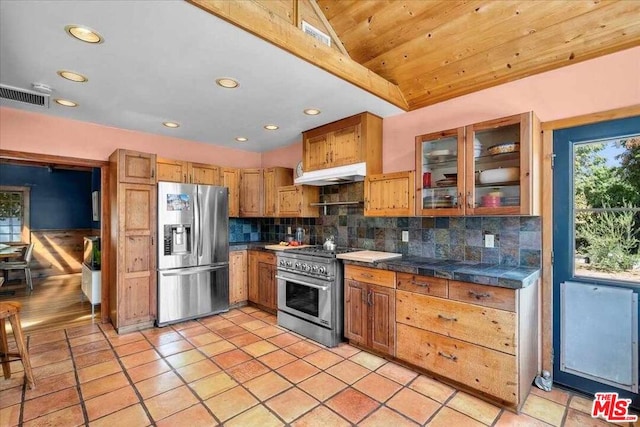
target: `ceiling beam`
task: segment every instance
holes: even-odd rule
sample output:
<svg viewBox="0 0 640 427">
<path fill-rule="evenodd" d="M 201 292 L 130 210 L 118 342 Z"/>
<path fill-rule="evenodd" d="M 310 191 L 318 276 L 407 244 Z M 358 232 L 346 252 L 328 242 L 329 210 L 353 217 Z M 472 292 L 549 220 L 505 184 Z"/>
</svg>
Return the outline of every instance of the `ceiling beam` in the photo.
<svg viewBox="0 0 640 427">
<path fill-rule="evenodd" d="M 408 104 L 398 86 L 390 82 L 344 55 L 317 41 L 297 28 L 253 1 L 201 0 L 186 0 L 190 3 L 265 40 L 310 63 L 374 95 L 379 97 L 404 110 L 408 111 Z"/>
</svg>

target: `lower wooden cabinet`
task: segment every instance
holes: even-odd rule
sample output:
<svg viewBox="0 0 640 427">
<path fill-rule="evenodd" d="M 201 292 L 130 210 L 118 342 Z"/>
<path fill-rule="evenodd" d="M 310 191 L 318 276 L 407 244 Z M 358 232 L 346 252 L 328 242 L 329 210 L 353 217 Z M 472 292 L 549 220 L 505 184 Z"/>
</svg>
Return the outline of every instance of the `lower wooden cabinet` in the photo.
<svg viewBox="0 0 640 427">
<path fill-rule="evenodd" d="M 276 258 L 275 254 L 263 251 L 248 251 L 248 262 L 249 266 L 248 285 L 248 300 L 272 311 L 277 310 L 277 283 L 275 278 L 276 270 Z"/>
<path fill-rule="evenodd" d="M 364 347 L 368 347 L 377 352 L 395 356 L 395 272 L 360 267 L 347 264 L 345 268 L 345 336 L 353 343 Z"/>
<path fill-rule="evenodd" d="M 398 289 L 396 293 L 397 358 L 456 382 L 516 410 L 522 406 L 538 369 L 538 283 L 517 290 L 449 280 L 398 273 Z"/>
<path fill-rule="evenodd" d="M 229 303 L 232 307 L 246 304 L 248 297 L 248 268 L 247 251 L 231 251 L 229 254 Z"/>
</svg>

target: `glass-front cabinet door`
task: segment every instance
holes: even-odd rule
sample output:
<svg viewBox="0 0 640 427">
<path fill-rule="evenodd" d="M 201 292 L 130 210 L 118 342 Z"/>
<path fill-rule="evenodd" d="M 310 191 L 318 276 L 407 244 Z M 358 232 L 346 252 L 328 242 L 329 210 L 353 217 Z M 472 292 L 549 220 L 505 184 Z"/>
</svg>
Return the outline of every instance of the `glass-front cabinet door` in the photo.
<svg viewBox="0 0 640 427">
<path fill-rule="evenodd" d="M 464 127 L 440 132 L 416 136 L 416 211 L 417 215 L 434 216 L 455 216 L 464 214 L 465 158 L 465 146 Z"/>
<path fill-rule="evenodd" d="M 467 172 L 465 189 L 466 215 L 474 215 L 535 214 L 539 198 L 539 187 L 534 184 L 533 178 L 539 179 L 539 173 L 533 173 L 534 167 L 539 167 L 540 143 L 532 144 L 533 137 L 540 138 L 539 123 L 532 113 L 526 113 L 467 126 L 466 131 L 466 147 Z"/>
</svg>

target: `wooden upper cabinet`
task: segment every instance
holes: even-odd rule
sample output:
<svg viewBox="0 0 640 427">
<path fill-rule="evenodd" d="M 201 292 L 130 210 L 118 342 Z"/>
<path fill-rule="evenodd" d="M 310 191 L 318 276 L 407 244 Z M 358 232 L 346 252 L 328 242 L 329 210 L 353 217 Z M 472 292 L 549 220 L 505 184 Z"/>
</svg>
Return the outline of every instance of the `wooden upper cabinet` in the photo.
<svg viewBox="0 0 640 427">
<path fill-rule="evenodd" d="M 220 185 L 229 188 L 229 194 L 228 202 L 229 210 L 229 217 L 239 217 L 240 215 L 239 203 L 240 183 L 240 173 L 239 169 L 233 168 L 220 168 Z"/>
<path fill-rule="evenodd" d="M 364 216 L 413 216 L 415 211 L 415 175 L 414 171 L 407 171 L 387 174 L 366 175 L 364 185 L 364 193 L 365 201 Z"/>
<path fill-rule="evenodd" d="M 278 188 L 284 186 L 288 186 L 293 184 L 293 171 L 291 168 L 275 167 L 263 169 L 264 195 L 264 217 L 274 217 L 278 216 Z"/>
<path fill-rule="evenodd" d="M 206 164 L 196 163 L 189 163 L 189 171 L 188 175 L 190 178 L 189 182 L 194 184 L 213 185 L 217 186 L 221 184 L 220 175 L 220 169 L 218 166 Z"/>
<path fill-rule="evenodd" d="M 163 158 L 157 158 L 157 180 L 171 182 L 184 183 L 188 182 L 188 162 Z"/>
<path fill-rule="evenodd" d="M 416 215 L 439 216 L 472 215 L 540 215 L 540 122 L 533 113 L 529 112 L 446 131 L 416 136 Z"/>
<path fill-rule="evenodd" d="M 300 185 L 278 187 L 278 216 L 283 217 L 319 217 L 319 207 L 310 205 L 313 203 L 319 203 L 319 187 Z"/>
<path fill-rule="evenodd" d="M 220 167 L 213 165 L 189 162 L 163 158 L 157 158 L 157 171 L 158 181 L 164 181 L 182 183 L 187 183 L 211 185 L 220 185 Z"/>
<path fill-rule="evenodd" d="M 303 132 L 303 171 L 311 171 L 363 162 L 367 163 L 367 173 L 382 173 L 382 118 L 365 112 L 313 129 Z"/>
<path fill-rule="evenodd" d="M 263 186 L 263 173 L 262 169 L 242 169 L 240 172 L 240 217 L 261 217 L 263 214 L 263 203 L 264 199 Z"/>
<path fill-rule="evenodd" d="M 116 149 L 118 166 L 118 181 L 122 183 L 145 184 L 156 184 L 156 154 L 145 153 L 128 150 Z"/>
</svg>

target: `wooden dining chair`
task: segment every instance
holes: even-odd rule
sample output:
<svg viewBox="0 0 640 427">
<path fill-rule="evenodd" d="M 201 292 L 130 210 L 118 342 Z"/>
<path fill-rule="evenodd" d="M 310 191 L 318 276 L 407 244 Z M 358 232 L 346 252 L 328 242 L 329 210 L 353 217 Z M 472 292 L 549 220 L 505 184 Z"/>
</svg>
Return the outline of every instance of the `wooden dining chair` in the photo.
<svg viewBox="0 0 640 427">
<path fill-rule="evenodd" d="M 32 257 L 34 244 L 32 242 L 26 246 L 22 258 L 16 261 L 10 261 L 0 262 L 0 270 L 24 270 L 26 282 L 30 292 L 34 291 L 33 290 L 33 286 L 30 268 L 30 264 Z"/>
</svg>

